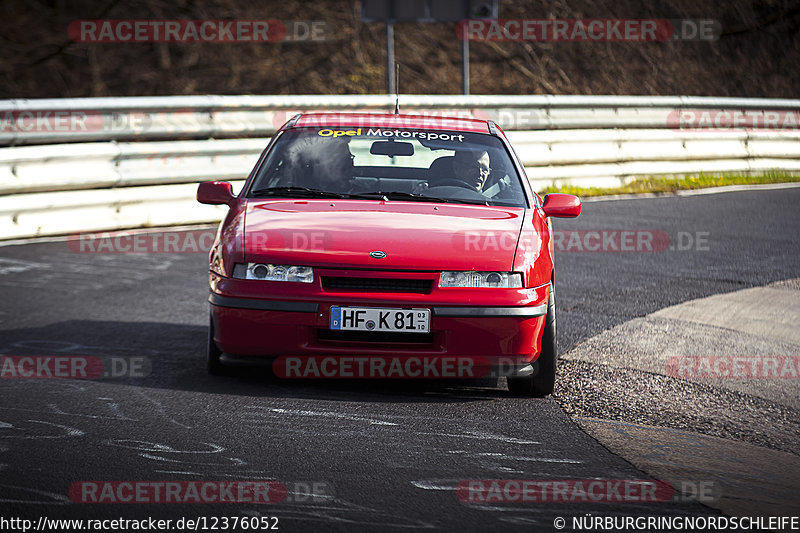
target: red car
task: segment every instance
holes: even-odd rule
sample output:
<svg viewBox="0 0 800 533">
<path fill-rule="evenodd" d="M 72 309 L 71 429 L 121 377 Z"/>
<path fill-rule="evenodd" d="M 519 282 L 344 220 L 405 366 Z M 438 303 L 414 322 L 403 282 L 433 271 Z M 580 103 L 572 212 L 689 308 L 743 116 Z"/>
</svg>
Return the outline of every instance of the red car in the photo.
<svg viewBox="0 0 800 533">
<path fill-rule="evenodd" d="M 572 195 L 550 194 L 541 199 L 532 189 L 503 131 L 490 121 L 381 114 L 317 114 L 296 115 L 275 134 L 236 197 L 228 182 L 201 182 L 196 199 L 204 204 L 227 204 L 229 209 L 210 252 L 210 321 L 207 362 L 211 374 L 222 373 L 226 362 L 270 358 L 277 373 L 289 377 L 471 377 L 460 372 L 479 360 L 504 371 L 510 392 L 544 397 L 553 391 L 556 363 L 554 268 L 551 217 L 577 217 L 581 211 L 580 199 Z M 380 373 L 388 368 L 401 373 Z"/>
</svg>

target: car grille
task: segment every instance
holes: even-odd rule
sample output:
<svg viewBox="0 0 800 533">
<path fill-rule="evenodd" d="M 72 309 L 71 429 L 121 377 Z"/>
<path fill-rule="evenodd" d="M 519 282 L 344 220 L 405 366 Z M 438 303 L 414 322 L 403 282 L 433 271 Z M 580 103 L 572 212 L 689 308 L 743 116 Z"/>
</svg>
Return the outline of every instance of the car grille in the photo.
<svg viewBox="0 0 800 533">
<path fill-rule="evenodd" d="M 363 291 L 386 292 L 416 293 L 425 294 L 430 293 L 432 284 L 432 280 L 418 279 L 374 278 L 343 277 L 323 276 L 322 281 L 323 289 L 331 291 Z"/>
</svg>

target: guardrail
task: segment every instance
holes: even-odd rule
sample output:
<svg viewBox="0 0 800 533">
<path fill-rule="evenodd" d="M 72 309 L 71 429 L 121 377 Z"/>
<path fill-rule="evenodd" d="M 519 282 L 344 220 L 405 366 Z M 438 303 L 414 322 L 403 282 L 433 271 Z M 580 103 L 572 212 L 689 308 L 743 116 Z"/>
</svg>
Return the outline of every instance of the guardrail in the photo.
<svg viewBox="0 0 800 533">
<path fill-rule="evenodd" d="M 71 142 L 242 137 L 269 136 L 295 113 L 325 110 L 392 112 L 396 99 L 390 95 L 370 95 L 348 96 L 311 95 L 307 96 L 199 96 L 10 100 L 0 101 L 0 146 Z M 447 95 L 400 95 L 401 112 L 470 116 L 493 120 L 506 130 L 641 128 L 661 129 L 666 127 L 677 110 L 688 109 L 773 110 L 800 110 L 800 100 L 692 97 L 608 96 L 490 95 L 455 96 Z"/>
<path fill-rule="evenodd" d="M 196 182 L 214 179 L 241 180 L 247 175 L 271 134 L 296 112 L 322 110 L 388 112 L 395 105 L 393 96 L 375 95 L 367 96 L 209 96 L 0 101 L 0 163 L 0 239 L 135 227 L 218 221 L 224 214 L 224 208 L 198 205 L 194 200 Z M 543 96 L 400 96 L 402 112 L 439 116 L 468 116 L 494 120 L 506 130 L 536 187 L 566 181 L 579 185 L 600 186 L 616 185 L 641 175 L 734 171 L 743 172 L 774 170 L 800 171 L 800 129 L 790 121 L 800 114 L 800 100 L 777 100 L 687 97 Z M 730 110 L 739 117 L 763 118 L 766 112 L 783 119 L 782 128 L 714 128 L 714 120 L 696 129 L 682 129 L 681 111 L 700 113 L 704 110 L 719 118 L 715 110 Z"/>
</svg>

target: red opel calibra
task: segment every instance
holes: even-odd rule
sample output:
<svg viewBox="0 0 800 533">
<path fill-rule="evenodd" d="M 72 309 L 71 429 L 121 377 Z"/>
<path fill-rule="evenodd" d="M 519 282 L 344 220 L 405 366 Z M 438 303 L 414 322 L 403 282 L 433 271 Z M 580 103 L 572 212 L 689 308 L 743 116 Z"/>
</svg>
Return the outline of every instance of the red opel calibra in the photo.
<svg viewBox="0 0 800 533">
<path fill-rule="evenodd" d="M 284 377 L 444 377 L 444 371 L 474 370 L 474 360 L 505 369 L 509 391 L 542 397 L 553 391 L 556 365 L 554 268 L 551 217 L 577 217 L 582 209 L 578 197 L 553 193 L 541 199 L 532 189 L 503 131 L 490 121 L 397 115 L 320 113 L 295 116 L 272 137 L 237 197 L 228 182 L 201 182 L 196 196 L 200 203 L 229 205 L 210 253 L 210 320 L 207 361 L 210 373 L 222 373 L 228 359 L 236 361 L 269 358 Z"/>
</svg>

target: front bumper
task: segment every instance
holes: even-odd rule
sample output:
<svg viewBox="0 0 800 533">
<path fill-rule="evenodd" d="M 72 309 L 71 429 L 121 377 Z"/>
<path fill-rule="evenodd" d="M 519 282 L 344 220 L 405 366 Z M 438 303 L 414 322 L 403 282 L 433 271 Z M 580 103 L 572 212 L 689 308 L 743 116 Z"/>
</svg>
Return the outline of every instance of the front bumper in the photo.
<svg viewBox="0 0 800 533">
<path fill-rule="evenodd" d="M 215 334 L 214 340 L 224 353 L 237 357 L 325 356 L 456 356 L 512 359 L 522 365 L 535 360 L 539 353 L 550 288 L 549 284 L 529 289 L 433 289 L 429 295 L 343 292 L 333 293 L 316 286 L 297 287 L 298 284 L 227 279 L 211 274 L 212 293 L 209 298 Z M 428 308 L 432 310 L 430 333 L 392 333 L 331 331 L 329 327 L 331 306 L 341 305 L 396 308 Z"/>
</svg>

